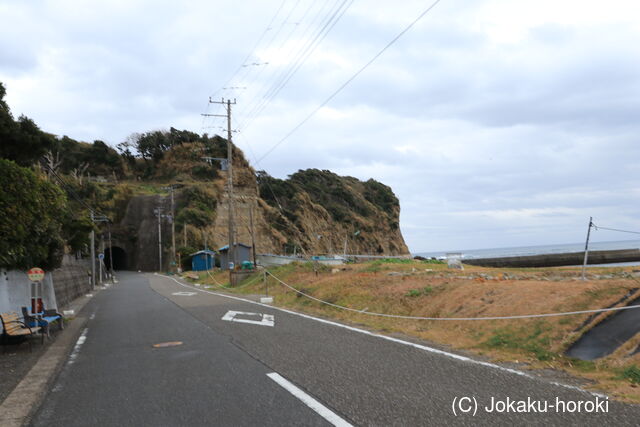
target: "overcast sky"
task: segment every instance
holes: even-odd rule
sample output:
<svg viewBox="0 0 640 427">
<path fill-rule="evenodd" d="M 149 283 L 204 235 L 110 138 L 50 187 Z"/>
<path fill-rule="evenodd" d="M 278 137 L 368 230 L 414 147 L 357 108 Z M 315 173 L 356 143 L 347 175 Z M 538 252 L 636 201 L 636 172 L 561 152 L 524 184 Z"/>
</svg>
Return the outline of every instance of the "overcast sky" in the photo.
<svg viewBox="0 0 640 427">
<path fill-rule="evenodd" d="M 16 117 L 22 113 L 34 119 L 43 130 L 89 142 L 99 138 L 114 146 L 132 133 L 172 127 L 219 134 L 224 121 L 202 118 L 201 113 L 222 113 L 207 101 L 209 96 L 236 98 L 234 126 L 240 130 L 235 139 L 256 168 L 282 178 L 300 169 L 317 168 L 365 179 L 373 178 L 391 186 L 401 203 L 401 228 L 411 252 L 567 243 L 584 241 L 589 215 L 599 225 L 640 231 L 640 1 L 515 0 L 487 1 L 443 0 L 306 123 L 257 164 L 267 152 L 426 9 L 432 1 L 273 0 L 159 1 L 0 0 L 0 80 L 7 86 L 7 99 Z M 635 235 L 596 231 L 595 240 L 626 240 Z M 297 69 L 280 91 L 275 85 Z M 326 37 L 313 38 L 325 27 Z"/>
</svg>

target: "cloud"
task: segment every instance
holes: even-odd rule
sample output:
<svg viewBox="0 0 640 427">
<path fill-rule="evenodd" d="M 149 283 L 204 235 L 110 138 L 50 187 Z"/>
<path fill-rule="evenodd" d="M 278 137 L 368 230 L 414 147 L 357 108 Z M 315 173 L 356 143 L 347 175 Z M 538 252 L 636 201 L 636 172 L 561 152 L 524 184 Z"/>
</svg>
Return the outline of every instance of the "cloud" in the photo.
<svg viewBox="0 0 640 427">
<path fill-rule="evenodd" d="M 619 228 L 640 229 L 637 199 L 639 190 L 640 124 L 638 120 L 640 83 L 638 4 L 616 0 L 605 8 L 596 1 L 524 2 L 488 0 L 469 3 L 442 2 L 324 107 L 256 166 L 280 178 L 310 166 L 364 179 L 374 178 L 391 186 L 401 201 L 401 227 L 412 251 L 562 243 L 582 240 L 588 215 Z M 132 133 L 173 126 L 199 132 L 220 133 L 221 120 L 203 120 L 199 113 L 220 111 L 207 103 L 208 96 L 237 98 L 233 122 L 243 128 L 235 140 L 252 161 L 266 153 L 374 55 L 425 8 L 425 3 L 411 0 L 399 4 L 356 2 L 260 114 L 253 117 L 268 92 L 291 67 L 296 53 L 327 18 L 332 3 L 287 2 L 268 28 L 279 4 L 252 2 L 250 7 L 226 0 L 215 2 L 123 1 L 89 4 L 75 0 L 24 2 L 0 1 L 3 25 L 0 29 L 0 80 L 8 86 L 8 101 L 14 113 L 30 115 L 44 130 L 85 140 L 102 139 L 115 146 Z M 256 52 L 248 60 L 269 65 L 241 67 L 258 40 Z M 221 89 L 225 85 L 247 89 Z"/>
</svg>

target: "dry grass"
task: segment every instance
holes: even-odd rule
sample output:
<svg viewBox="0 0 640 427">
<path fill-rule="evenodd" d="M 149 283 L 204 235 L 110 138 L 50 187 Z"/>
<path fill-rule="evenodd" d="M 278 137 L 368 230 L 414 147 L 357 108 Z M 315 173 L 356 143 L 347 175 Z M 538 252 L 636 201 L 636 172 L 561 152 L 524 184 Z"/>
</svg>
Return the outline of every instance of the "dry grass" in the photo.
<svg viewBox="0 0 640 427">
<path fill-rule="evenodd" d="M 326 267 L 316 275 L 310 264 L 290 265 L 271 270 L 275 275 L 299 290 L 331 303 L 371 312 L 430 317 L 485 317 L 575 311 L 608 307 L 640 287 L 640 281 L 629 275 L 631 268 L 606 268 L 590 269 L 590 281 L 579 281 L 579 269 L 567 268 L 532 269 L 494 269 L 466 266 L 464 271 L 450 270 L 444 265 L 434 265 L 416 261 L 408 263 L 392 263 L 376 262 L 343 266 L 336 272 Z M 466 321 L 432 321 L 383 318 L 340 310 L 308 299 L 269 279 L 269 294 L 274 296 L 278 305 L 388 333 L 401 333 L 459 349 L 468 350 L 495 360 L 524 363 L 526 368 L 550 368 L 561 369 L 594 381 L 594 387 L 606 391 L 612 396 L 629 401 L 640 402 L 640 393 L 628 372 L 635 373 L 634 366 L 640 366 L 640 354 L 628 356 L 640 343 L 640 333 L 611 355 L 594 363 L 575 360 L 562 356 L 567 348 L 586 331 L 612 313 L 591 317 L 587 314 L 533 319 Z M 265 292 L 262 280 L 239 289 L 237 293 L 257 294 Z M 215 273 L 218 283 L 227 284 L 227 276 L 222 273 Z M 202 278 L 201 283 L 212 283 L 212 279 Z"/>
</svg>

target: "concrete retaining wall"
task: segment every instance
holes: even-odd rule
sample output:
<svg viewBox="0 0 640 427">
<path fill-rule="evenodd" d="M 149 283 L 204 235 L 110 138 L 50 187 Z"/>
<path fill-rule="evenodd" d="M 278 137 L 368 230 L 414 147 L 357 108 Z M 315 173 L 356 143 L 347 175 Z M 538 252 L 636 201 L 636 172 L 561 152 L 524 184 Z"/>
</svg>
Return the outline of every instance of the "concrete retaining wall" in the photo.
<svg viewBox="0 0 640 427">
<path fill-rule="evenodd" d="M 76 260 L 71 257 L 65 257 L 61 268 L 54 270 L 53 275 L 53 284 L 58 304 L 61 309 L 68 306 L 73 300 L 90 292 L 91 291 L 90 278 L 88 274 L 91 268 L 90 261 L 86 259 L 80 260 Z"/>
<path fill-rule="evenodd" d="M 571 266 L 583 264 L 584 252 L 576 252 L 574 253 L 550 254 L 540 255 L 508 257 L 475 259 L 464 259 L 463 263 L 471 265 L 490 267 L 517 267 L 521 268 L 538 267 Z M 624 250 L 596 251 L 589 251 L 588 264 L 599 264 L 633 262 L 640 262 L 640 249 L 628 249 Z"/>
</svg>

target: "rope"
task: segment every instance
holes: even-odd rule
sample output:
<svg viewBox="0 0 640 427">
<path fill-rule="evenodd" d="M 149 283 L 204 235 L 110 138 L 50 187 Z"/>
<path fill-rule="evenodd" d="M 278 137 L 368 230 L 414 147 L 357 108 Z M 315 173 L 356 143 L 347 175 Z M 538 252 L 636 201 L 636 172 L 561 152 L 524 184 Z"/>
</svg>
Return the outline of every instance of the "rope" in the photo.
<svg viewBox="0 0 640 427">
<path fill-rule="evenodd" d="M 584 314 L 593 313 L 598 313 L 631 309 L 640 308 L 640 305 L 636 305 L 621 307 L 616 307 L 600 309 L 586 310 L 567 312 L 510 316 L 490 317 L 463 317 L 457 318 L 427 317 L 389 314 L 370 312 L 364 310 L 360 310 L 342 306 L 325 301 L 312 296 L 300 291 L 289 285 L 268 271 L 265 271 L 272 277 L 284 286 L 299 294 L 316 301 L 336 308 L 353 312 L 374 316 L 393 318 L 417 320 L 435 320 L 458 321 L 493 320 L 521 319 L 528 318 L 538 318 Z"/>
</svg>

